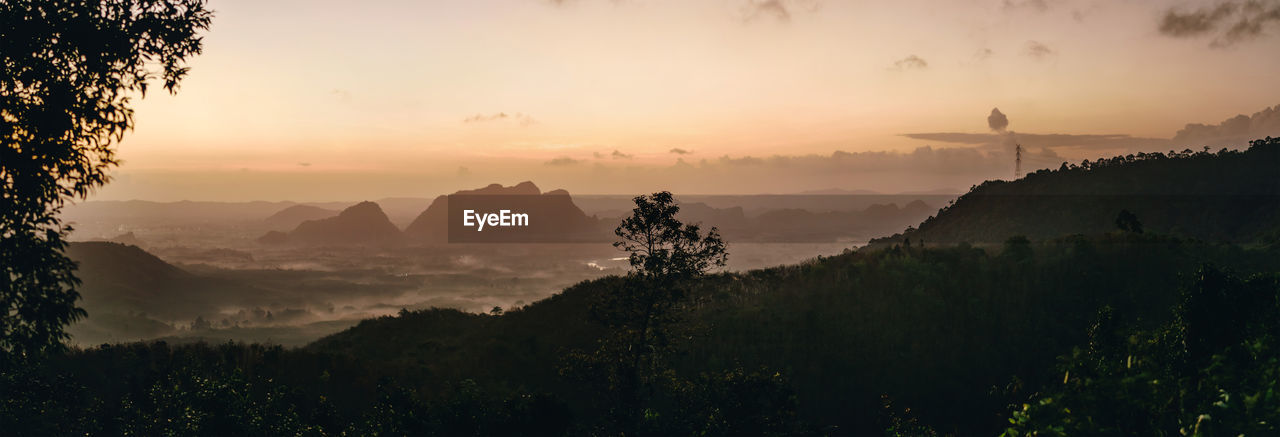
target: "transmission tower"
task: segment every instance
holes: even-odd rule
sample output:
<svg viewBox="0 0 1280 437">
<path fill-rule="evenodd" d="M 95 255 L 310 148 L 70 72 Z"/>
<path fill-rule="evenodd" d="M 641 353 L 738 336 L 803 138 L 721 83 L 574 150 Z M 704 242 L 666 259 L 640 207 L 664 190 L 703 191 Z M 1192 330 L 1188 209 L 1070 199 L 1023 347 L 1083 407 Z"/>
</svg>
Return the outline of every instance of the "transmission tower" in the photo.
<svg viewBox="0 0 1280 437">
<path fill-rule="evenodd" d="M 1022 178 L 1021 161 L 1021 157 L 1023 149 L 1021 145 L 1015 143 L 1016 147 L 1015 152 L 1015 180 Z"/>
</svg>

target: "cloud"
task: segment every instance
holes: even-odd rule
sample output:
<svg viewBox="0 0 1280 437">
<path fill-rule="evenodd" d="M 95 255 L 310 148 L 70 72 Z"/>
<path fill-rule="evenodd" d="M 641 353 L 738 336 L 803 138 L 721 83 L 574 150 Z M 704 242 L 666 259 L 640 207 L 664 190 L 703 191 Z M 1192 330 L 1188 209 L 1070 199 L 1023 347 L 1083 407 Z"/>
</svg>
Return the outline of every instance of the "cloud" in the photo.
<svg viewBox="0 0 1280 437">
<path fill-rule="evenodd" d="M 994 55 L 994 51 L 989 48 L 980 48 L 972 57 L 977 60 L 986 60 Z"/>
<path fill-rule="evenodd" d="M 352 99 L 352 95 L 349 91 L 342 89 L 333 89 L 328 93 L 342 103 L 351 103 Z"/>
<path fill-rule="evenodd" d="M 1203 7 L 1190 11 L 1173 8 L 1166 9 L 1159 22 L 1158 29 L 1161 34 L 1176 38 L 1192 38 L 1213 35 L 1210 46 L 1216 48 L 1223 48 L 1263 36 L 1265 28 L 1275 23 L 1280 23 L 1280 0 L 1247 0 L 1245 1 L 1228 1 L 1209 7 Z"/>
<path fill-rule="evenodd" d="M 529 126 L 538 122 L 527 114 L 519 113 L 509 114 L 504 112 L 500 112 L 489 115 L 478 114 L 465 118 L 462 123 L 467 124 L 491 122 L 513 121 L 517 123 L 522 127 Z"/>
<path fill-rule="evenodd" d="M 618 150 L 614 150 L 611 155 L 612 159 L 632 159 L 635 155 L 627 154 L 623 153 Z"/>
<path fill-rule="evenodd" d="M 1180 147 L 1191 147 L 1206 146 L 1217 147 L 1246 145 L 1249 140 L 1263 138 L 1269 136 L 1280 137 L 1280 104 L 1247 116 L 1242 114 L 1227 119 L 1217 124 L 1208 125 L 1196 123 L 1187 125 L 1176 133 L 1172 141 Z"/>
<path fill-rule="evenodd" d="M 1172 8 L 1166 11 L 1159 25 L 1160 33 L 1174 37 L 1192 37 L 1208 33 L 1213 30 L 1224 20 L 1234 13 L 1237 7 L 1232 1 L 1209 8 L 1201 8 L 1195 11 L 1184 13 Z"/>
<path fill-rule="evenodd" d="M 656 165 L 634 161 L 617 161 L 589 166 L 543 167 L 542 174 L 531 175 L 554 186 L 566 186 L 572 191 L 604 193 L 627 193 L 652 191 L 656 185 L 675 192 L 694 193 L 786 193 L 840 186 L 887 192 L 934 190 L 942 187 L 957 193 L 981 180 L 1012 177 L 1013 173 L 1013 156 L 1010 150 L 987 150 L 970 147 L 924 147 L 903 151 L 835 151 L 827 154 L 726 156 L 694 160 L 682 158 L 669 165 Z M 1024 152 L 1024 168 L 1030 170 L 1049 167 L 1057 168 L 1063 161 L 1049 150 L 1036 149 Z"/>
<path fill-rule="evenodd" d="M 742 9 L 743 21 L 747 22 L 752 21 L 760 17 L 770 17 L 775 19 L 780 22 L 789 22 L 791 19 L 791 14 L 783 0 L 764 0 L 760 1 L 752 0 L 748 0 Z"/>
<path fill-rule="evenodd" d="M 1246 147 L 1250 140 L 1264 138 L 1268 136 L 1280 137 L 1280 104 L 1247 116 L 1242 114 L 1211 125 L 1196 123 L 1187 124 L 1170 139 L 1131 136 L 1126 134 L 1047 134 L 1017 133 L 1017 141 L 1024 146 L 1048 148 L 1057 151 L 1069 150 L 1080 153 L 1085 153 L 1101 151 L 1131 153 L 1141 151 L 1154 152 L 1207 146 L 1214 147 Z M 974 146 L 986 150 L 999 150 L 1007 147 L 1005 134 L 999 133 L 932 132 L 928 133 L 908 133 L 901 136 L 918 140 Z M 994 110 L 988 120 L 989 126 L 994 130 L 1001 125 L 999 110 Z M 1003 123 L 1007 128 L 1007 117 Z"/>
<path fill-rule="evenodd" d="M 302 167 L 310 167 L 312 164 L 308 162 L 299 162 L 298 165 Z"/>
<path fill-rule="evenodd" d="M 720 165 L 732 167 L 747 167 L 836 170 L 841 172 L 902 170 L 927 167 L 929 172 L 953 173 L 957 171 L 964 171 L 965 167 L 978 167 L 986 157 L 981 151 L 969 148 L 935 148 L 924 145 L 906 153 L 885 151 L 849 152 L 838 150 L 829 155 L 809 155 L 791 156 L 777 155 L 765 157 L 744 156 L 739 158 L 724 156 L 711 162 Z"/>
<path fill-rule="evenodd" d="M 1045 0 L 1025 0 L 1021 1 L 1013 0 L 1004 0 L 1003 5 L 1004 9 L 1009 11 L 1021 9 L 1030 9 L 1039 12 L 1046 12 L 1049 8 L 1049 3 Z"/>
<path fill-rule="evenodd" d="M 927 61 L 913 54 L 894 62 L 892 69 L 896 71 L 903 71 L 913 69 L 927 69 L 928 65 Z"/>
<path fill-rule="evenodd" d="M 1054 50 L 1042 43 L 1037 41 L 1028 41 L 1025 53 L 1034 59 L 1038 60 L 1042 60 L 1057 54 Z"/>
<path fill-rule="evenodd" d="M 771 18 L 779 22 L 790 22 L 793 16 L 793 12 L 800 8 L 812 12 L 819 8 L 819 0 L 746 0 L 741 9 L 741 19 L 744 23 L 754 21 L 761 18 Z"/>
<path fill-rule="evenodd" d="M 681 155 L 686 155 L 691 154 L 694 152 L 693 151 L 680 148 L 673 148 L 671 149 L 670 149 L 669 153 Z"/>
<path fill-rule="evenodd" d="M 993 108 L 987 119 L 989 128 L 994 131 L 999 132 L 1004 132 L 1007 128 L 1009 124 L 1008 117 L 997 108 Z"/>
<path fill-rule="evenodd" d="M 578 164 L 582 161 L 565 156 L 561 156 L 550 160 L 545 162 L 544 164 L 550 166 L 566 166 Z"/>
<path fill-rule="evenodd" d="M 1169 140 L 1158 138 L 1135 137 L 1125 134 L 1041 134 L 1017 133 L 1017 140 L 1025 146 L 1061 148 L 1102 149 L 1106 150 L 1136 147 L 1157 146 L 1163 147 Z M 935 132 L 933 133 L 911 133 L 901 135 L 908 138 L 945 143 L 979 145 L 999 147 L 1004 144 L 1006 136 L 1001 134 L 946 132 Z"/>
</svg>

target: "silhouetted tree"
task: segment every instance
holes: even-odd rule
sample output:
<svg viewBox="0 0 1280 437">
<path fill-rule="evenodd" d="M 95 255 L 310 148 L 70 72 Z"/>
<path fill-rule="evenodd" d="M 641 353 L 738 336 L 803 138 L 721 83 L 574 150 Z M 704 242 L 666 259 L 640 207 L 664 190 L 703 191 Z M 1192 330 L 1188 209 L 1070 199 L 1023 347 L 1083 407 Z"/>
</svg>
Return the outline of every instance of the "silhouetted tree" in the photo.
<svg viewBox="0 0 1280 437">
<path fill-rule="evenodd" d="M 630 271 L 623 286 L 593 305 L 592 312 L 595 318 L 612 329 L 612 334 L 601 340 L 599 347 L 593 354 L 580 356 L 595 367 L 598 377 L 608 380 L 605 387 L 614 397 L 611 422 L 624 434 L 632 433 L 644 414 L 640 407 L 644 387 L 652 388 L 654 376 L 658 375 L 660 350 L 667 345 L 664 328 L 672 318 L 671 309 L 683 299 L 690 281 L 704 275 L 711 268 L 724 266 L 727 259 L 726 247 L 715 226 L 704 233 L 698 224 L 684 224 L 676 218 L 679 209 L 670 192 L 660 192 L 634 198 L 635 207 L 630 215 L 614 230 L 619 239 L 614 246 L 629 253 Z"/>
<path fill-rule="evenodd" d="M 78 281 L 73 273 L 75 264 L 62 253 L 69 228 L 56 217 L 65 201 L 83 197 L 109 180 L 108 170 L 117 163 L 113 147 L 134 124 L 130 103 L 135 92 L 145 96 L 149 80 L 162 79 L 164 88 L 173 93 L 186 73 L 185 60 L 201 52 L 201 39 L 196 33 L 208 27 L 211 17 L 203 0 L 18 0 L 0 2 L 0 333 L 0 349 L 19 358 L 59 348 L 66 337 L 63 327 L 86 314 L 76 306 Z"/>
<path fill-rule="evenodd" d="M 650 279 L 668 282 L 687 279 L 705 274 L 711 267 L 724 267 L 727 257 L 725 246 L 716 227 L 712 227 L 704 236 L 698 224 L 684 224 L 675 217 L 679 210 L 671 193 L 663 191 L 647 196 L 639 196 L 633 199 L 635 206 L 630 217 L 625 218 L 614 232 L 621 240 L 612 245 L 628 252 L 632 274 Z"/>
</svg>

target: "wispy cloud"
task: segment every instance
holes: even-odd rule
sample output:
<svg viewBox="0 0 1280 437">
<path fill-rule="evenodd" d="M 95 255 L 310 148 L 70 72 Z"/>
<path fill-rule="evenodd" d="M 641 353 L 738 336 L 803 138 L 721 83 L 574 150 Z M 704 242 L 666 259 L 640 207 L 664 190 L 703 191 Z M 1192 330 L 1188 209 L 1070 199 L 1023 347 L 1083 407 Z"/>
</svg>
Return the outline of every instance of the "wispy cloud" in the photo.
<svg viewBox="0 0 1280 437">
<path fill-rule="evenodd" d="M 340 102 L 345 104 L 352 102 L 352 96 L 350 92 L 346 90 L 342 89 L 333 89 L 328 93 Z"/>
<path fill-rule="evenodd" d="M 686 155 L 694 153 L 692 152 L 694 151 L 684 149 L 682 148 L 674 148 L 670 149 L 669 153 L 680 155 Z"/>
<path fill-rule="evenodd" d="M 928 62 L 921 58 L 913 54 L 902 59 L 895 61 L 891 69 L 895 71 L 902 71 L 918 69 L 928 69 Z"/>
<path fill-rule="evenodd" d="M 510 121 L 514 122 L 521 126 L 529 126 L 538 122 L 530 116 L 519 112 L 511 114 L 503 112 L 486 115 L 482 114 L 478 114 L 468 117 L 463 120 L 463 124 Z"/>
<path fill-rule="evenodd" d="M 544 164 L 550 166 L 565 166 L 574 165 L 579 163 L 582 161 L 565 156 L 561 156 L 563 157 L 558 157 L 545 162 Z"/>
<path fill-rule="evenodd" d="M 1164 147 L 1170 140 L 1158 138 L 1135 137 L 1125 134 L 1039 134 L 1018 132 L 1017 138 L 1019 142 L 1038 147 L 1057 148 L 1109 149 L 1156 147 Z M 908 138 L 944 143 L 979 145 L 994 147 L 1004 147 L 1006 135 L 1001 134 L 946 132 L 932 132 L 930 133 L 911 133 L 901 135 Z"/>
<path fill-rule="evenodd" d="M 1026 55 L 1036 60 L 1044 60 L 1057 54 L 1057 52 L 1045 44 L 1038 41 L 1028 41 L 1025 51 Z"/>
<path fill-rule="evenodd" d="M 769 17 L 781 22 L 789 22 L 791 19 L 791 14 L 783 0 L 764 0 L 760 1 L 752 0 L 747 0 L 747 2 L 743 7 L 743 21 L 752 21 L 762 17 Z"/>
<path fill-rule="evenodd" d="M 812 12 L 818 10 L 820 6 L 820 0 L 745 0 L 741 8 L 741 18 L 743 22 L 750 22 L 762 19 L 772 19 L 778 22 L 786 23 L 792 21 L 795 11 L 805 11 Z"/>
<path fill-rule="evenodd" d="M 1044 12 L 1048 11 L 1049 7 L 1047 0 L 1004 0 L 1003 4 L 1004 10 L 1014 10 L 1027 9 L 1039 12 Z"/>
</svg>

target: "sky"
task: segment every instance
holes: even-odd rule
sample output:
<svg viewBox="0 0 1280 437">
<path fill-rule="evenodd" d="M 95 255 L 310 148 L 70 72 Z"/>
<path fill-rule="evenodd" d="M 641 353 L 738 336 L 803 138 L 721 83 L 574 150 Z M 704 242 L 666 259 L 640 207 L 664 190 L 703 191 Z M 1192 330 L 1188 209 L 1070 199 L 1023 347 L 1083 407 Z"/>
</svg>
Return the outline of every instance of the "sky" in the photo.
<svg viewBox="0 0 1280 437">
<path fill-rule="evenodd" d="M 1280 80 L 1280 0 L 1192 1 L 994 0 L 918 1 L 752 0 L 478 0 L 452 1 L 210 0 L 216 16 L 178 94 L 152 93 L 136 104 L 136 127 L 117 148 L 124 162 L 91 200 L 355 200 L 391 197 L 427 197 L 490 184 L 534 180 L 539 186 L 592 194 L 628 194 L 664 190 L 703 194 L 785 193 L 832 188 L 886 192 L 961 191 L 986 179 L 1013 177 L 1012 143 L 1024 145 L 1027 170 L 1130 152 L 1243 145 L 1251 136 L 1280 135 Z M 1007 132 L 994 132 L 986 122 L 995 107 L 1008 118 Z"/>
</svg>

